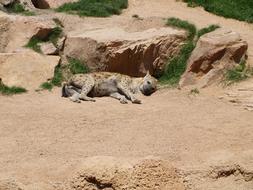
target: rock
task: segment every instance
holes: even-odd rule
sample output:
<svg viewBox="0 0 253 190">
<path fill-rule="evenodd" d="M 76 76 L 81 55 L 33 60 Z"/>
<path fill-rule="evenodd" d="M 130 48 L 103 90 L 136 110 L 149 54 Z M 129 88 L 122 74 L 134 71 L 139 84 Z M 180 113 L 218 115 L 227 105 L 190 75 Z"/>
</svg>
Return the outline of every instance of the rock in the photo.
<svg viewBox="0 0 253 190">
<path fill-rule="evenodd" d="M 179 52 L 180 48 L 186 37 L 185 31 L 180 31 L 167 27 L 157 29 L 153 28 L 139 32 L 127 32 L 120 28 L 102 29 L 87 31 L 83 33 L 73 32 L 68 34 L 65 44 L 64 53 L 67 57 L 71 57 L 85 61 L 92 70 L 118 72 L 132 76 L 144 76 L 148 69 L 154 76 L 159 76 L 168 60 L 169 59 Z"/>
<path fill-rule="evenodd" d="M 26 10 L 34 10 L 35 8 L 34 3 L 33 5 L 33 0 L 18 0 L 18 2 L 19 2 L 24 6 Z"/>
<path fill-rule="evenodd" d="M 32 0 L 35 7 L 41 9 L 56 8 L 66 3 L 74 2 L 78 0 L 39 0 L 41 1 L 36 0 Z"/>
<path fill-rule="evenodd" d="M 18 53 L 4 53 L 0 54 L 0 77 L 5 85 L 12 86 L 20 86 L 25 88 L 29 90 L 37 89 L 41 84 L 54 76 L 54 68 L 58 63 L 59 65 L 60 57 L 56 56 L 46 56 L 30 51 L 32 52 Z"/>
<path fill-rule="evenodd" d="M 178 175 L 176 170 L 167 162 L 159 159 L 153 158 L 148 158 L 136 160 L 117 159 L 113 157 L 94 157 L 88 158 L 80 165 L 80 170 L 70 183 L 71 189 L 76 190 L 97 190 L 101 189 L 114 190 L 184 190 L 185 188 L 180 179 Z"/>
<path fill-rule="evenodd" d="M 0 0 L 0 4 L 3 4 L 1 5 L 6 6 L 10 4 L 15 2 L 17 0 Z"/>
<path fill-rule="evenodd" d="M 58 53 L 58 49 L 54 46 L 54 44 L 50 42 L 48 42 L 39 44 L 40 46 L 41 52 L 45 55 L 56 55 Z"/>
<path fill-rule="evenodd" d="M 15 52 L 16 49 L 19 49 L 25 46 L 31 38 L 35 36 L 41 39 L 45 39 L 56 25 L 51 19 L 35 17 L 17 16 L 4 14 L 0 14 L 0 53 L 10 53 Z"/>
<path fill-rule="evenodd" d="M 58 40 L 56 45 L 58 50 L 61 51 L 64 49 L 66 37 L 63 37 L 59 39 Z"/>
<path fill-rule="evenodd" d="M 230 31 L 223 29 L 219 29 L 201 37 L 198 42 L 196 47 L 188 61 L 187 68 L 185 72 L 182 76 L 180 82 L 181 87 L 189 85 L 195 85 L 199 87 L 205 87 L 212 84 L 216 82 L 220 82 L 223 78 L 224 74 L 227 70 L 232 68 L 241 62 L 241 60 L 245 59 L 248 46 L 246 41 L 242 40 L 239 34 L 235 32 Z"/>
</svg>

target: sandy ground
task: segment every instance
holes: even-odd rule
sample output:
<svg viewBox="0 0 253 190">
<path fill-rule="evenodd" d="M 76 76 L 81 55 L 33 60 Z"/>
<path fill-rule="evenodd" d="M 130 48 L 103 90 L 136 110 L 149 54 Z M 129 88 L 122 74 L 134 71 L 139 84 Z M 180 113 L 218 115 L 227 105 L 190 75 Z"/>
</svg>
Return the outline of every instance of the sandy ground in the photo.
<svg viewBox="0 0 253 190">
<path fill-rule="evenodd" d="M 94 156 L 135 157 L 157 156 L 170 161 L 174 166 L 183 171 L 183 175 L 190 180 L 185 182 L 189 189 L 253 190 L 253 177 L 248 180 L 228 175 L 221 179 L 212 180 L 200 174 L 207 172 L 212 167 L 219 166 L 223 167 L 237 164 L 246 169 L 249 174 L 253 176 L 253 113 L 245 110 L 241 107 L 235 106 L 224 99 L 218 98 L 225 93 L 221 88 L 214 88 L 201 90 L 199 95 L 190 94 L 188 90 L 164 89 L 159 91 L 150 97 L 140 97 L 144 103 L 140 105 L 129 104 L 124 106 L 112 98 L 98 98 L 96 103 L 86 102 L 75 104 L 66 99 L 60 97 L 60 89 L 56 88 L 51 92 L 29 92 L 28 94 L 9 97 L 0 96 L 0 178 L 13 178 L 28 186 L 35 184 L 42 189 L 49 189 L 50 184 L 62 181 L 71 176 L 82 160 L 87 157 Z M 174 16 L 194 22 L 199 28 L 214 23 L 240 32 L 250 45 L 249 52 L 250 60 L 253 55 L 253 38 L 252 25 L 219 17 L 205 12 L 200 8 L 187 8 L 185 4 L 168 0 L 151 1 L 147 0 L 130 0 L 130 7 L 120 16 L 102 19 L 70 17 L 60 14 L 58 16 L 65 19 L 67 32 L 78 32 L 95 28 L 116 26 L 127 28 L 133 32 L 136 28 L 132 22 L 126 25 L 133 14 L 137 14 L 143 17 L 165 17 Z M 154 22 L 152 18 L 148 27 L 161 27 L 161 21 Z M 138 30 L 146 29 L 146 25 L 138 25 Z M 247 85 L 252 84 L 248 80 Z M 82 20 L 83 22 L 77 25 Z"/>
</svg>

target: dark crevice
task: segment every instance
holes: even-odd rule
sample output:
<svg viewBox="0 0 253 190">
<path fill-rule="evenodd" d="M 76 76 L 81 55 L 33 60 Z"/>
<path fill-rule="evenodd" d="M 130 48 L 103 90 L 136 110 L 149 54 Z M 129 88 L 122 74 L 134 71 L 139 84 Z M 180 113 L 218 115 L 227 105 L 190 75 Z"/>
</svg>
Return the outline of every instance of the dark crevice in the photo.
<svg viewBox="0 0 253 190">
<path fill-rule="evenodd" d="M 95 178 L 97 177 L 88 177 L 87 176 L 86 181 L 93 184 L 100 190 L 107 188 L 112 188 L 110 189 L 115 190 L 112 185 L 112 183 L 102 183 Z"/>
<path fill-rule="evenodd" d="M 34 6 L 39 9 L 49 9 L 50 7 L 48 3 L 46 1 L 42 0 L 31 0 Z"/>
</svg>

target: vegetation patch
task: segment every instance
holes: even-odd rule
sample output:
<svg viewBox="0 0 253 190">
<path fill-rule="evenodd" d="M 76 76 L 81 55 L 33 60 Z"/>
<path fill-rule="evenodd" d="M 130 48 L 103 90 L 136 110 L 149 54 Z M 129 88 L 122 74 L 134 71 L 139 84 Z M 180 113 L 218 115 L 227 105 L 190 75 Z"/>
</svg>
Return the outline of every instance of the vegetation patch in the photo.
<svg viewBox="0 0 253 190">
<path fill-rule="evenodd" d="M 7 86 L 0 81 L 0 93 L 4 95 L 10 95 L 19 94 L 27 92 L 27 90 L 25 88 L 14 86 L 11 87 Z"/>
<path fill-rule="evenodd" d="M 73 74 L 77 74 L 88 73 L 90 71 L 87 65 L 83 63 L 80 60 L 72 58 L 69 58 L 68 62 L 69 61 L 68 67 L 72 75 Z"/>
<path fill-rule="evenodd" d="M 165 70 L 162 76 L 159 80 L 162 84 L 168 84 L 173 86 L 177 85 L 179 81 L 181 76 L 184 72 L 186 68 L 187 61 L 195 47 L 194 38 L 196 34 L 197 30 L 195 26 L 187 21 L 183 21 L 179 19 L 175 18 L 169 18 L 167 22 L 167 25 L 183 29 L 188 31 L 188 38 L 186 42 L 182 47 L 179 53 L 179 55 L 171 59 L 168 63 L 165 68 Z"/>
<path fill-rule="evenodd" d="M 172 17 L 168 19 L 166 24 L 169 26 L 170 26 L 186 30 L 187 32 L 188 30 L 188 40 L 193 40 L 194 36 L 195 37 L 197 30 L 195 26 L 195 25 L 192 24 L 187 21 L 182 20 L 177 18 Z"/>
<path fill-rule="evenodd" d="M 50 82 L 45 82 L 41 84 L 40 88 L 42 89 L 51 91 L 53 87 L 53 84 Z"/>
<path fill-rule="evenodd" d="M 122 9 L 124 9 L 128 7 L 128 0 L 79 0 L 79 1 L 71 3 L 67 3 L 63 5 L 56 9 L 57 11 L 62 12 L 66 12 L 72 14 L 76 14 L 80 16 L 84 16 L 103 17 L 107 17 L 116 14 L 116 15 L 120 14 Z"/>
<path fill-rule="evenodd" d="M 184 45 L 182 47 L 178 55 L 170 60 L 167 64 L 164 71 L 163 75 L 161 76 L 159 80 L 161 84 L 165 84 L 172 86 L 177 86 L 180 80 L 181 76 L 185 71 L 187 64 L 187 62 L 190 56 L 196 45 L 197 40 L 200 36 L 209 32 L 213 31 L 219 27 L 216 25 L 212 25 L 206 28 L 204 28 L 198 31 L 194 25 L 186 21 L 178 19 L 179 18 L 168 18 L 166 25 L 186 30 L 188 32 L 188 36 L 186 41 Z"/>
<path fill-rule="evenodd" d="M 55 67 L 54 76 L 51 80 L 46 82 L 42 83 L 40 87 L 43 89 L 51 91 L 54 86 L 59 86 L 57 87 L 61 86 L 61 82 L 62 83 L 64 79 L 62 69 L 60 65 L 59 65 Z"/>
<path fill-rule="evenodd" d="M 200 6 L 204 7 L 205 10 L 220 16 L 236 19 L 242 21 L 247 21 L 245 22 L 253 23 L 253 1 L 249 0 L 183 0 L 188 3 L 188 6 L 193 7 Z"/>
<path fill-rule="evenodd" d="M 8 12 L 12 13 L 21 14 L 27 16 L 33 16 L 36 14 L 33 12 L 29 11 L 25 9 L 23 5 L 17 2 L 16 2 L 14 3 L 13 3 L 5 7 L 8 11 Z"/>
<path fill-rule="evenodd" d="M 200 29 L 197 33 L 197 37 L 199 38 L 203 35 L 214 31 L 219 28 L 221 27 L 217 25 L 211 25 L 208 27 Z"/>
<path fill-rule="evenodd" d="M 253 74 L 253 69 L 250 67 L 246 65 L 246 61 L 242 61 L 241 63 L 236 66 L 232 69 L 228 70 L 225 75 L 226 83 L 228 85 L 233 84 L 233 83 L 242 81 L 252 76 Z"/>
<path fill-rule="evenodd" d="M 54 73 L 54 77 L 49 81 L 45 82 L 41 84 L 40 88 L 43 89 L 51 91 L 52 90 L 54 86 L 56 86 L 60 87 L 63 81 L 75 74 L 84 74 L 90 72 L 90 70 L 86 64 L 81 61 L 77 59 L 71 58 L 69 58 L 68 61 L 69 63 L 66 65 L 58 65 L 55 69 Z"/>
<path fill-rule="evenodd" d="M 32 37 L 29 41 L 25 47 L 32 49 L 37 52 L 40 53 L 41 53 L 41 51 L 39 43 L 42 43 L 43 41 L 37 37 L 35 36 L 36 37 Z"/>
<path fill-rule="evenodd" d="M 55 45 L 56 45 L 58 40 L 62 35 L 63 32 L 61 27 L 58 26 L 54 28 L 53 27 L 52 31 L 51 31 L 46 39 L 41 39 L 36 36 L 32 37 L 29 41 L 25 47 L 32 49 L 37 52 L 40 53 L 41 53 L 40 45 L 38 44 L 45 42 L 49 42 L 49 41 L 53 43 Z"/>
</svg>

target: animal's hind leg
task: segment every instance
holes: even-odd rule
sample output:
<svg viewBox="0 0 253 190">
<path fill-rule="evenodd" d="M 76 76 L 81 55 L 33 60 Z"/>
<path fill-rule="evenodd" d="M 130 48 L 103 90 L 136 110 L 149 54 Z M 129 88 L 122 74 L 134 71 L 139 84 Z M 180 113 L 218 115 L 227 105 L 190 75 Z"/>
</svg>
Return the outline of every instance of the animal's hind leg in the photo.
<svg viewBox="0 0 253 190">
<path fill-rule="evenodd" d="M 127 102 L 127 98 L 119 93 L 117 92 L 114 93 L 110 94 L 110 97 L 117 99 L 121 102 L 119 103 L 125 104 L 129 103 Z"/>
<path fill-rule="evenodd" d="M 79 100 L 80 94 L 77 92 L 75 92 L 69 99 L 74 102 L 79 103 L 81 103 L 80 98 Z"/>
<path fill-rule="evenodd" d="M 92 83 L 88 84 L 87 84 L 82 87 L 80 97 L 79 95 L 79 99 L 86 101 L 90 101 L 95 102 L 96 100 L 90 97 L 88 97 L 88 93 L 91 91 L 94 86 L 94 82 L 93 80 L 89 81 Z"/>
<path fill-rule="evenodd" d="M 65 85 L 64 88 L 65 94 L 68 98 L 69 97 L 70 100 L 77 103 L 81 103 L 80 99 L 79 98 L 81 90 L 78 89 L 70 85 Z"/>
</svg>

